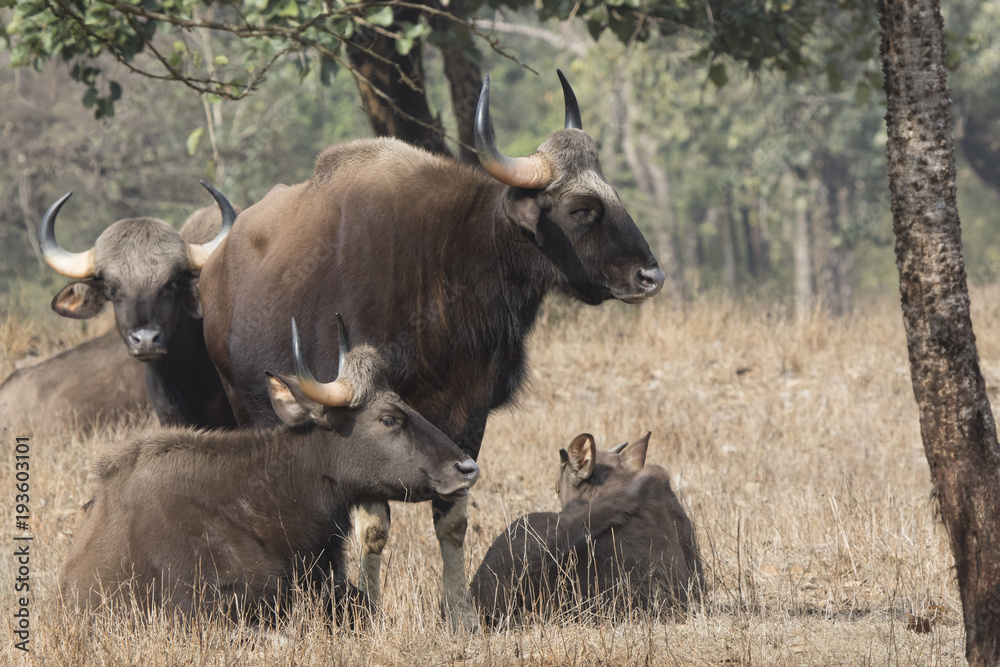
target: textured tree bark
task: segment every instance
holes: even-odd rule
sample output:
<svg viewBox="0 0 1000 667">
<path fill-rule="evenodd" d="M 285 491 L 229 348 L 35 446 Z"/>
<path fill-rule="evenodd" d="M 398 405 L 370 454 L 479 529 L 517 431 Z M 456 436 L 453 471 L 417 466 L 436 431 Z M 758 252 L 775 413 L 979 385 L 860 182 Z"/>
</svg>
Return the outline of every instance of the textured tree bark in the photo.
<svg viewBox="0 0 1000 667">
<path fill-rule="evenodd" d="M 881 50 L 887 99 L 888 167 L 902 305 L 915 396 L 919 409 L 922 440 L 955 560 L 966 631 L 966 655 L 970 665 L 1000 665 L 1000 446 L 978 359 L 971 322 L 956 198 L 952 127 L 944 57 L 943 24 L 937 0 L 879 1 Z"/>
<path fill-rule="evenodd" d="M 371 85 L 359 79 L 358 83 L 363 105 L 375 135 L 395 137 L 436 153 L 451 155 L 445 143 L 440 118 L 431 114 L 424 88 L 425 80 L 422 57 L 422 43 L 419 39 L 407 55 L 401 55 L 396 51 L 395 40 L 371 28 L 365 28 L 356 33 L 347 50 L 351 63 Z M 403 22 L 416 23 L 419 17 L 418 9 L 395 7 L 395 23 L 388 30 L 397 31 Z M 379 95 L 377 91 L 382 92 L 388 99 Z"/>
</svg>

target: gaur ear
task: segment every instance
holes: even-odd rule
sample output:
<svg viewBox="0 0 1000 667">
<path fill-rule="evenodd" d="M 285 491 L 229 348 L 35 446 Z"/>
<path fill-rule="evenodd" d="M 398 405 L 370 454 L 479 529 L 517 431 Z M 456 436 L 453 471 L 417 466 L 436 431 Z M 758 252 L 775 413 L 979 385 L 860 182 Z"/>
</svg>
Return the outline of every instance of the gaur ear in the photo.
<svg viewBox="0 0 1000 667">
<path fill-rule="evenodd" d="M 623 467 L 630 472 L 638 472 L 644 467 L 647 451 L 648 443 L 651 433 L 651 431 L 634 443 L 625 447 L 620 454 Z"/>
<path fill-rule="evenodd" d="M 323 414 L 324 406 L 310 399 L 304 395 L 294 377 L 287 375 L 278 375 L 265 370 L 268 386 L 268 391 L 272 406 L 282 422 L 290 426 L 299 426 L 310 422 L 314 422 Z"/>
<path fill-rule="evenodd" d="M 541 208 L 535 196 L 529 196 L 516 199 L 511 202 L 512 216 L 518 225 L 528 232 L 534 237 L 536 244 L 540 247 L 545 243 L 539 225 L 539 221 L 541 214 Z"/>
<path fill-rule="evenodd" d="M 596 460 L 596 445 L 592 435 L 585 433 L 577 436 L 570 444 L 567 450 L 568 462 L 574 474 L 578 479 L 583 480 L 588 479 L 593 473 Z"/>
<path fill-rule="evenodd" d="M 77 319 L 88 319 L 96 316 L 106 302 L 103 290 L 92 281 L 77 281 L 69 284 L 60 291 L 52 300 L 51 307 L 55 312 L 65 317 Z"/>
</svg>

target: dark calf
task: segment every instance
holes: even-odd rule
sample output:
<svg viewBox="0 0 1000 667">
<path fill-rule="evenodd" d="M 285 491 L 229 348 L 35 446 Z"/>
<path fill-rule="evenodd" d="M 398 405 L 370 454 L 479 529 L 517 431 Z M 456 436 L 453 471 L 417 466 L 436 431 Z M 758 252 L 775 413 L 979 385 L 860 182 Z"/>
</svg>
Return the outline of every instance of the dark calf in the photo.
<svg viewBox="0 0 1000 667">
<path fill-rule="evenodd" d="M 200 611 L 260 621 L 287 607 L 286 597 L 297 584 L 317 594 L 343 599 L 345 592 L 359 593 L 343 580 L 343 548 L 351 527 L 350 506 L 363 502 L 420 501 L 437 497 L 455 500 L 465 498 L 478 475 L 477 465 L 442 433 L 388 390 L 383 359 L 368 345 L 341 355 L 341 371 L 334 382 L 318 383 L 306 368 L 293 326 L 296 376 L 266 375 L 273 408 L 285 424 L 269 430 L 244 432 L 161 430 L 137 439 L 120 454 L 99 464 L 100 486 L 87 511 L 59 580 L 63 594 L 93 608 L 107 596 L 135 595 L 142 606 L 162 606 L 189 614 Z"/>
<path fill-rule="evenodd" d="M 471 592 L 485 622 L 493 626 L 507 619 L 518 620 L 527 614 L 577 607 L 611 615 L 636 608 L 657 612 L 700 594 L 702 570 L 692 524 L 671 488 L 666 471 L 657 465 L 644 466 L 649 434 L 632 445 L 625 444 L 605 452 L 597 452 L 592 435 L 582 434 L 560 452 L 562 464 L 557 487 L 563 511 L 527 514 L 516 521 L 490 547 L 471 584 Z"/>
</svg>

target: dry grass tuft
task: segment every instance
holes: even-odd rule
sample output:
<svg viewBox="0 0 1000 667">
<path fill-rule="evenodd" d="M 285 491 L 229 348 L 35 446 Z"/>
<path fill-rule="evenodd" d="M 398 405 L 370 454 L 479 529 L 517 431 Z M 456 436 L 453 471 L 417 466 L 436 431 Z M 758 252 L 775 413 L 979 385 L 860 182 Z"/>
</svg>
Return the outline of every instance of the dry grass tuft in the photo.
<svg viewBox="0 0 1000 667">
<path fill-rule="evenodd" d="M 548 308 L 532 344 L 532 381 L 517 407 L 491 419 L 480 460 L 483 476 L 473 491 L 467 545 L 469 576 L 503 526 L 524 512 L 559 508 L 554 491 L 559 449 L 581 431 L 593 433 L 602 448 L 652 432 L 648 461 L 667 467 L 695 525 L 705 561 L 708 592 L 703 602 L 678 619 L 666 622 L 636 615 L 616 624 L 546 623 L 491 633 L 451 636 L 439 616 L 439 557 L 428 505 L 394 505 L 393 528 L 384 564 L 384 614 L 369 631 L 330 631 L 312 606 L 303 605 L 277 632 L 258 634 L 210 623 L 185 629 L 158 617 L 145 622 L 132 615 L 83 618 L 59 606 L 56 581 L 82 505 L 92 493 L 91 465 L 135 426 L 106 428 L 83 440 L 64 427 L 32 435 L 32 652 L 27 659 L 13 648 L 10 631 L 0 649 L 0 664 L 31 662 L 64 665 L 291 665 L 346 664 L 394 665 L 897 664 L 965 664 L 960 605 L 946 535 L 934 515 L 928 469 L 921 445 L 898 304 L 887 299 L 869 303 L 844 322 L 818 317 L 800 325 L 765 308 L 715 301 L 696 304 L 685 314 L 669 312 L 664 303 L 572 310 L 559 303 Z M 975 312 L 988 386 L 1000 384 L 1000 307 Z M 0 350 L 19 348 L 18 323 L 0 327 Z M 9 556 L 0 560 L 0 583 L 12 586 L 15 562 Z M 0 487 L 13 489 L 13 454 L 0 467 Z M 973 303 L 998 303 L 991 292 L 979 292 Z"/>
</svg>

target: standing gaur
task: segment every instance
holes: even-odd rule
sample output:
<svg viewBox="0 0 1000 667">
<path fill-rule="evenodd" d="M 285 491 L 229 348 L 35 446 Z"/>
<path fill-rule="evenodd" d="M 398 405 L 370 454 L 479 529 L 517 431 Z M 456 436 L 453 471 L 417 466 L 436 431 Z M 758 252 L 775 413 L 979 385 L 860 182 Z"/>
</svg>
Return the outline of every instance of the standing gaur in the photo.
<svg viewBox="0 0 1000 667">
<path fill-rule="evenodd" d="M 188 616 L 196 612 L 218 613 L 235 620 L 260 621 L 288 608 L 287 597 L 297 584 L 328 599 L 339 612 L 347 605 L 368 605 L 344 579 L 344 545 L 350 530 L 350 507 L 355 504 L 393 500 L 414 502 L 439 497 L 453 501 L 466 498 L 480 471 L 473 460 L 388 388 L 385 363 L 371 346 L 361 345 L 349 351 L 342 325 L 338 376 L 333 382 L 317 383 L 306 365 L 293 320 L 294 375 L 261 374 L 282 425 L 268 430 L 223 432 L 186 429 L 158 430 L 135 440 L 119 454 L 98 464 L 99 488 L 86 510 L 59 580 L 64 597 L 94 609 L 109 597 L 121 600 L 133 595 L 142 607 L 161 606 Z"/>
<path fill-rule="evenodd" d="M 188 242 L 166 222 L 148 217 L 120 220 L 105 229 L 90 250 L 75 254 L 62 249 L 55 240 L 54 228 L 56 217 L 71 193 L 67 193 L 50 207 L 44 216 L 37 235 L 44 260 L 60 274 L 78 280 L 64 287 L 52 300 L 52 310 L 66 317 L 85 319 L 95 316 L 109 300 L 114 307 L 116 326 L 130 357 L 146 363 L 145 384 L 148 399 L 162 424 L 230 428 L 237 425 L 222 385 L 205 347 L 196 279 L 207 258 L 229 232 L 237 213 L 220 192 L 203 183 L 217 202 L 222 218 L 221 228 L 215 238 L 205 243 Z M 189 218 L 193 235 L 206 225 L 194 223 L 211 217 L 203 209 Z"/>
<path fill-rule="evenodd" d="M 280 322 L 295 314 L 307 345 L 323 350 L 335 340 L 337 311 L 349 318 L 351 339 L 373 345 L 387 359 L 389 383 L 401 398 L 455 441 L 473 460 L 478 456 L 489 412 L 510 402 L 524 382 L 526 367 L 525 343 L 545 296 L 554 290 L 591 305 L 613 298 L 636 304 L 658 293 L 665 277 L 614 188 L 604 179 L 595 142 L 583 130 L 574 93 L 560 73 L 566 105 L 565 128 L 551 134 L 534 155 L 512 159 L 501 154 L 494 143 L 489 116 L 489 77 L 483 85 L 474 129 L 484 171 L 391 139 L 365 139 L 334 146 L 319 154 L 311 180 L 291 187 L 278 186 L 240 215 L 240 222 L 210 258 L 200 278 L 206 341 L 241 426 L 264 427 L 278 420 L 258 379 L 265 368 L 284 367 L 291 361 Z M 434 501 L 434 522 L 443 557 L 444 607 L 453 628 L 477 622 L 468 599 L 463 550 L 467 524 L 465 502 Z M 389 528 L 388 505 L 361 507 L 356 527 L 362 547 L 361 585 L 375 598 L 378 594 L 379 557 Z M 333 374 L 335 361 L 320 358 L 318 370 Z"/>
<path fill-rule="evenodd" d="M 528 614 L 573 609 L 614 617 L 635 608 L 656 612 L 700 596 L 703 574 L 692 523 L 672 490 L 666 470 L 656 465 L 644 466 L 650 433 L 633 444 L 624 443 L 608 451 L 597 451 L 593 436 L 581 433 L 567 448 L 560 450 L 561 466 L 557 488 L 563 510 L 528 514 L 511 524 L 489 549 L 471 583 L 472 596 L 486 624 L 495 626 L 507 620 L 520 621 Z"/>
</svg>

